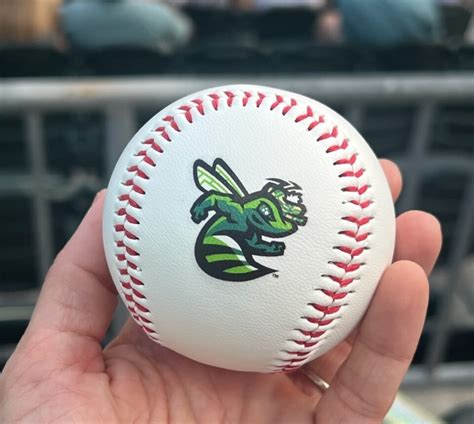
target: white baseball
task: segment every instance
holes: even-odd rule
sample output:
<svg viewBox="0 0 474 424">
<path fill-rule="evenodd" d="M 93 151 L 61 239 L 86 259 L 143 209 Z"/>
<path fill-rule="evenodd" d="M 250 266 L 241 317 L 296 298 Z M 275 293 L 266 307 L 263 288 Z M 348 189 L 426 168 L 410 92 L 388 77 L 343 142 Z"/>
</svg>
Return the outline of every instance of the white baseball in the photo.
<svg viewBox="0 0 474 424">
<path fill-rule="evenodd" d="M 137 324 L 155 341 L 183 355 L 206 364 L 235 370 L 265 372 L 290 371 L 325 353 L 346 337 L 364 314 L 383 272 L 392 260 L 395 229 L 394 211 L 389 187 L 376 157 L 362 137 L 345 119 L 323 104 L 300 95 L 272 88 L 248 85 L 231 85 L 198 92 L 173 103 L 153 117 L 132 139 L 119 159 L 109 183 L 103 218 L 103 236 L 108 265 L 117 289 Z"/>
</svg>

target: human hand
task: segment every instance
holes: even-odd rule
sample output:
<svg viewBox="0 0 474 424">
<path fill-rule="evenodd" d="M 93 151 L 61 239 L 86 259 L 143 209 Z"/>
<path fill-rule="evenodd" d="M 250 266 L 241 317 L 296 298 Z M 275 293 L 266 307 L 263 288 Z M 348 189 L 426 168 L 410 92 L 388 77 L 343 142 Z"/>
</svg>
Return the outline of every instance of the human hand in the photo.
<svg viewBox="0 0 474 424">
<path fill-rule="evenodd" d="M 380 423 L 391 405 L 418 343 L 426 312 L 428 295 L 427 277 L 440 251 L 441 237 L 439 225 L 433 217 L 422 212 L 410 211 L 398 217 L 394 263 L 384 273 L 367 313 L 358 327 L 348 339 L 326 354 L 304 366 L 330 383 L 330 388 L 323 393 L 300 371 L 289 374 L 264 374 L 237 372 L 216 368 L 198 363 L 151 342 L 130 319 L 115 340 L 103 350 L 101 342 L 111 321 L 117 301 L 117 294 L 107 270 L 101 239 L 101 216 L 105 193 L 100 193 L 74 235 L 56 259 L 47 276 L 29 326 L 3 371 L 0 382 L 0 423 L 20 422 L 37 423 L 70 422 L 84 423 L 135 422 L 173 422 L 316 423 L 348 422 Z M 395 200 L 401 191 L 401 177 L 395 164 L 384 160 L 382 164 Z"/>
</svg>

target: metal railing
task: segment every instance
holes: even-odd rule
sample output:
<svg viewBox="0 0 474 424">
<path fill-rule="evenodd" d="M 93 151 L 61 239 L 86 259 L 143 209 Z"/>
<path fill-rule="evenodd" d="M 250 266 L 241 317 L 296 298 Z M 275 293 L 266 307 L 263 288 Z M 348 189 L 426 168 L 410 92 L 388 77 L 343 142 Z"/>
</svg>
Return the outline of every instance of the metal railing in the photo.
<svg viewBox="0 0 474 424">
<path fill-rule="evenodd" d="M 99 110 L 104 112 L 106 125 L 105 162 L 109 174 L 123 148 L 136 130 L 135 110 L 142 107 L 159 108 L 187 94 L 213 86 L 241 83 L 248 83 L 272 86 L 301 93 L 327 103 L 344 105 L 346 116 L 357 128 L 362 121 L 368 106 L 376 104 L 390 105 L 405 104 L 415 105 L 416 111 L 415 122 L 407 154 L 395 158 L 406 174 L 404 193 L 399 210 L 403 211 L 412 208 L 419 194 L 423 173 L 432 169 L 461 172 L 465 177 L 467 187 L 452 238 L 443 284 L 450 287 L 442 298 L 442 305 L 431 323 L 432 336 L 428 348 L 424 368 L 413 373 L 427 379 L 436 378 L 450 332 L 455 295 L 459 291 L 461 266 L 468 253 L 469 245 L 473 235 L 474 218 L 474 158 L 464 155 L 431 153 L 428 145 L 430 129 L 436 108 L 442 104 L 471 104 L 474 100 L 474 74 L 372 75 L 330 77 L 313 75 L 285 78 L 265 77 L 251 78 L 212 76 L 189 78 L 166 77 L 133 79 L 49 80 L 0 80 L 0 113 L 19 113 L 24 117 L 31 168 L 29 173 L 15 176 L 0 173 L 0 197 L 13 188 L 11 182 L 15 178 L 15 189 L 29 195 L 33 201 L 34 235 L 39 278 L 44 276 L 53 259 L 52 226 L 50 204 L 53 199 L 64 198 L 74 193 L 77 188 L 85 186 L 95 190 L 106 182 L 93 175 L 76 175 L 66 181 L 50 173 L 46 165 L 43 114 L 55 110 Z M 13 293 L 0 294 L 0 321 L 22 318 L 28 319 L 32 309 L 19 304 L 16 310 Z M 33 304 L 36 293 L 28 293 Z"/>
</svg>

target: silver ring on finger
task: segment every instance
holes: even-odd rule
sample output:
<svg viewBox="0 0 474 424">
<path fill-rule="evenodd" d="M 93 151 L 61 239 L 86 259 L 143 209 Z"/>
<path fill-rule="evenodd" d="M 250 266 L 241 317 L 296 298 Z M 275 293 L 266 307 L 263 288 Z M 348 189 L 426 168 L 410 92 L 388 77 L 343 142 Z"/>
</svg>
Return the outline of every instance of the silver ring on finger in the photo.
<svg viewBox="0 0 474 424">
<path fill-rule="evenodd" d="M 316 387 L 323 393 L 329 389 L 331 385 L 327 382 L 321 377 L 314 372 L 311 368 L 307 367 L 303 367 L 299 369 L 301 370 L 301 372 L 310 380 L 311 380 Z"/>
</svg>

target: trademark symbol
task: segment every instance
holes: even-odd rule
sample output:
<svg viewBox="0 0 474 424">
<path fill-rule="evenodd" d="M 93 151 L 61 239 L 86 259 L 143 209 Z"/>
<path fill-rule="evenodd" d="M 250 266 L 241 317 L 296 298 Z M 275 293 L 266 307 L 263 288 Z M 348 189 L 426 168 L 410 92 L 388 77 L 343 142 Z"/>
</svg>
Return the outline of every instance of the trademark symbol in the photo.
<svg viewBox="0 0 474 424">
<path fill-rule="evenodd" d="M 279 274 L 275 273 L 272 274 L 273 278 L 279 279 L 277 278 L 279 278 Z"/>
</svg>

